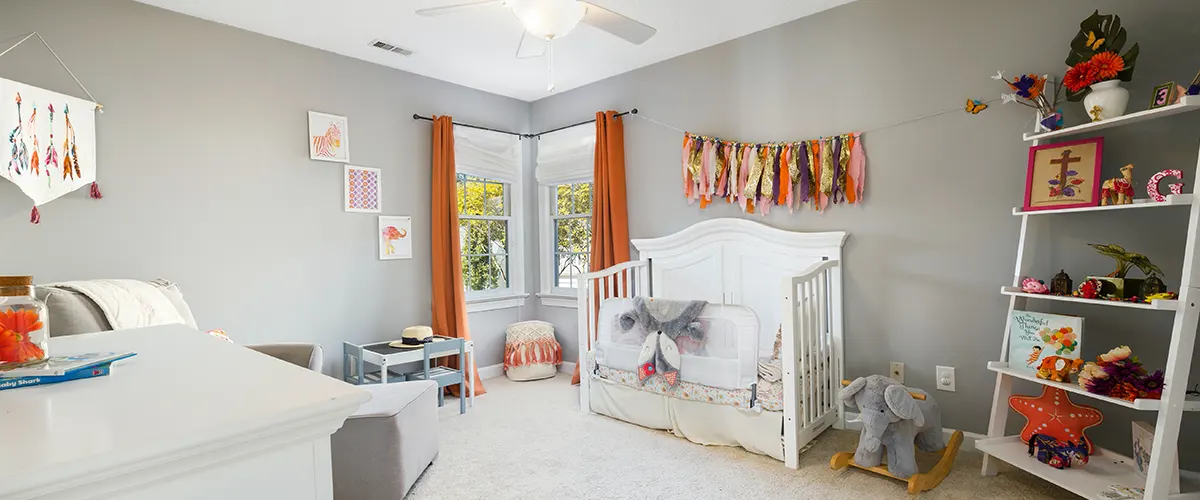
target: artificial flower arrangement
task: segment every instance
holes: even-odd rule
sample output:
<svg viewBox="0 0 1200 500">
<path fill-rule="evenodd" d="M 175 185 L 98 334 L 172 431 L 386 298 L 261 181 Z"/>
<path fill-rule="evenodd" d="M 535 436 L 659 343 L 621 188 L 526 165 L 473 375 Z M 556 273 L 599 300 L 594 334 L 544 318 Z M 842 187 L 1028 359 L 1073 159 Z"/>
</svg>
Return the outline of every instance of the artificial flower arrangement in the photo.
<svg viewBox="0 0 1200 500">
<path fill-rule="evenodd" d="M 1127 31 L 1122 27 L 1120 17 L 1116 15 L 1100 15 L 1097 11 L 1080 23 L 1080 30 L 1071 42 L 1069 55 L 1064 62 L 1070 67 L 1063 79 L 1063 84 L 1067 89 L 1066 97 L 1069 101 L 1076 102 L 1082 100 L 1090 91 L 1090 86 L 1101 82 L 1118 79 L 1127 82 L 1131 81 L 1139 49 L 1136 43 L 1123 54 L 1119 54 L 1127 41 Z"/>
<path fill-rule="evenodd" d="M 1131 401 L 1138 399 L 1160 399 L 1165 382 L 1165 375 L 1161 369 L 1149 374 L 1136 356 L 1132 356 L 1131 349 L 1123 345 L 1097 357 L 1095 362 L 1089 362 L 1083 366 L 1078 376 L 1078 384 L 1090 393 Z"/>
<path fill-rule="evenodd" d="M 41 347 L 33 341 L 29 334 L 44 328 L 37 311 L 32 309 L 11 309 L 7 311 L 0 311 L 0 363 L 7 362 L 23 362 L 46 358 L 45 353 Z"/>
</svg>

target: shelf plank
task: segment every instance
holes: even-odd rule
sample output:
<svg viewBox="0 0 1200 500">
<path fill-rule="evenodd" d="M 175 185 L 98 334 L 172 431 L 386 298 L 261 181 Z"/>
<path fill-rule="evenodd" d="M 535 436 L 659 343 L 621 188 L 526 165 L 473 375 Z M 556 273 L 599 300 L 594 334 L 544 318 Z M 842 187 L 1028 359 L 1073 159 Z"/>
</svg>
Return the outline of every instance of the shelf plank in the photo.
<svg viewBox="0 0 1200 500">
<path fill-rule="evenodd" d="M 1156 202 L 1150 199 L 1136 199 L 1132 204 L 1060 209 L 1036 210 L 1025 211 L 1020 207 L 1014 207 L 1012 212 L 1014 216 L 1059 214 L 1070 213 L 1102 212 L 1106 211 L 1177 206 L 1191 206 L 1194 202 L 1194 194 L 1182 194 L 1180 195 L 1166 195 L 1164 202 Z"/>
<path fill-rule="evenodd" d="M 1139 399 L 1132 402 L 1126 400 L 1108 397 L 1088 392 L 1077 384 L 1057 382 L 1037 378 L 1034 373 L 1009 367 L 1009 362 L 989 362 L 987 366 L 989 370 L 1009 376 L 1064 390 L 1072 393 L 1086 396 L 1116 405 L 1143 411 L 1157 411 L 1160 407 L 1160 400 Z"/>
<path fill-rule="evenodd" d="M 1163 311 L 1177 311 L 1179 307 L 1179 300 L 1156 300 L 1150 303 L 1139 303 L 1123 301 L 1114 301 L 1082 298 L 1070 296 L 1064 296 L 1044 294 L 1035 294 L 1023 292 L 1020 288 L 1012 287 L 1000 287 L 1003 295 L 1023 297 L 1035 299 L 1088 304 L 1102 306 L 1119 307 L 1137 309 Z"/>
<path fill-rule="evenodd" d="M 1028 456 L 1028 445 L 1022 442 L 1019 435 L 977 440 L 975 446 L 979 450 L 1080 496 L 1090 499 L 1100 499 L 1100 493 L 1107 490 L 1109 485 L 1116 484 L 1140 487 L 1145 486 L 1145 478 L 1138 473 L 1132 459 L 1106 449 L 1095 447 L 1095 453 L 1086 465 L 1059 470 L 1037 461 L 1034 457 Z M 1187 500 L 1200 499 L 1200 486 L 1191 480 L 1191 475 L 1181 474 L 1181 494 L 1169 495 L 1169 500 Z"/>
<path fill-rule="evenodd" d="M 1184 96 L 1179 103 L 1154 109 L 1150 109 L 1096 122 L 1092 122 L 1065 128 L 1056 131 L 1033 134 L 1027 133 L 1022 137 L 1026 141 L 1044 140 L 1092 132 L 1105 129 L 1188 112 L 1200 109 L 1200 96 Z"/>
</svg>

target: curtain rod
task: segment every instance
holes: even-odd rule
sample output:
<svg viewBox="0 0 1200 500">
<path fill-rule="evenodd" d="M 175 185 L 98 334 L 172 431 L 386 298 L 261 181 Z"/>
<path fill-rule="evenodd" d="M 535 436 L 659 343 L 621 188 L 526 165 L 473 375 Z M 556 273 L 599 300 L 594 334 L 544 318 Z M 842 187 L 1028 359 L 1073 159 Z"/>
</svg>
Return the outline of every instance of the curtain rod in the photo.
<svg viewBox="0 0 1200 500">
<path fill-rule="evenodd" d="M 572 124 L 533 134 L 526 134 L 513 132 L 458 122 L 452 122 L 453 125 L 460 126 L 473 129 L 489 131 L 499 133 L 516 136 L 522 138 L 538 138 L 542 135 L 596 122 L 594 119 Z M 415 120 L 434 121 L 432 117 L 421 116 L 414 113 L 412 118 Z M 614 115 L 619 117 L 631 114 L 637 115 L 638 111 L 637 107 L 631 110 Z"/>
</svg>

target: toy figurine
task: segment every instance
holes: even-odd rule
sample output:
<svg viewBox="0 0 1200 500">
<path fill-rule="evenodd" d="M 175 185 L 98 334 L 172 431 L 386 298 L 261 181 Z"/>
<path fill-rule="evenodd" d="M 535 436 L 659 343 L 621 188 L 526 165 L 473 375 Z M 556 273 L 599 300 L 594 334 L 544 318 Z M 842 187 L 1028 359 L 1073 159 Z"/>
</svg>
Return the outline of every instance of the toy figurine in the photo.
<svg viewBox="0 0 1200 500">
<path fill-rule="evenodd" d="M 1084 465 L 1088 463 L 1089 455 L 1086 444 L 1082 443 L 1064 442 L 1042 434 L 1034 434 L 1029 441 L 1028 453 L 1039 461 L 1060 470 L 1071 467 L 1073 463 Z"/>
<path fill-rule="evenodd" d="M 1048 294 L 1049 290 L 1043 281 L 1032 278 L 1026 278 L 1021 282 L 1022 291 L 1026 293 L 1037 294 Z"/>
<path fill-rule="evenodd" d="M 1091 299 L 1098 298 L 1101 287 L 1102 286 L 1098 279 L 1089 279 L 1081 283 L 1074 295 L 1082 298 Z"/>
<path fill-rule="evenodd" d="M 1106 181 L 1102 184 L 1101 197 L 1101 204 L 1106 205 L 1113 204 L 1118 205 L 1131 204 L 1133 201 L 1133 195 L 1132 172 L 1135 165 L 1129 164 L 1122 167 L 1120 171 L 1123 177 L 1110 179 Z"/>
<path fill-rule="evenodd" d="M 1070 359 L 1057 356 L 1050 356 L 1043 359 L 1036 372 L 1036 376 L 1041 379 L 1047 379 L 1052 381 L 1070 383 L 1070 374 L 1078 373 L 1084 363 L 1082 359 Z"/>
</svg>

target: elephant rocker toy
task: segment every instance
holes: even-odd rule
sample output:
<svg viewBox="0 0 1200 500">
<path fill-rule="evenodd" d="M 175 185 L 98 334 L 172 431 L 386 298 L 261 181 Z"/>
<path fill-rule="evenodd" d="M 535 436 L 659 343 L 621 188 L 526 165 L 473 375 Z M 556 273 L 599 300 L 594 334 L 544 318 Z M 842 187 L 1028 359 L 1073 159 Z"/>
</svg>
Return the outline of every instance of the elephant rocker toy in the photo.
<svg viewBox="0 0 1200 500">
<path fill-rule="evenodd" d="M 963 440 L 962 431 L 955 431 L 947 445 L 940 422 L 940 415 L 936 402 L 924 391 L 909 389 L 893 379 L 878 375 L 843 382 L 840 398 L 843 404 L 860 412 L 862 428 L 856 453 L 843 452 L 835 454 L 830 464 L 834 470 L 852 466 L 908 482 L 909 494 L 916 494 L 936 488 L 948 474 Z M 939 461 L 928 473 L 919 473 L 916 460 L 916 449 L 941 454 Z M 883 463 L 885 448 L 887 453 L 886 468 Z"/>
</svg>

